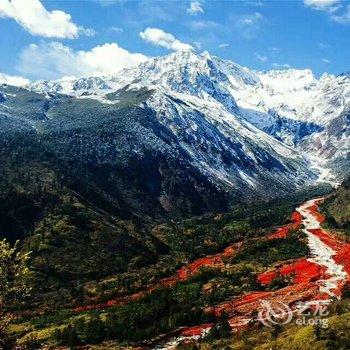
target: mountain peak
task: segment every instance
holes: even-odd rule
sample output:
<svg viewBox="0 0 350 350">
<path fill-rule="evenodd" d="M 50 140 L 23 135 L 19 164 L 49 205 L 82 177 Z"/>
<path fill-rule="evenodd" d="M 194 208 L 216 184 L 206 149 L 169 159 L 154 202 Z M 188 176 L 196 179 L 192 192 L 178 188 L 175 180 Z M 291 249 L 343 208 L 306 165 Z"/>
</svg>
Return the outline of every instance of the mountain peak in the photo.
<svg viewBox="0 0 350 350">
<path fill-rule="evenodd" d="M 186 50 L 182 50 L 176 51 L 164 56 L 159 56 L 154 58 L 149 61 L 145 61 L 144 63 L 146 63 L 152 61 L 165 61 L 163 60 L 170 61 L 176 61 L 180 62 L 187 61 L 195 61 L 203 59 L 203 53 L 200 53 L 194 49 L 190 49 Z"/>
<path fill-rule="evenodd" d="M 209 52 L 205 50 L 205 51 L 202 52 L 201 55 L 202 56 L 208 59 L 211 59 L 211 56 Z"/>
<path fill-rule="evenodd" d="M 308 90 L 313 87 L 317 85 L 317 80 L 314 76 L 313 72 L 309 69 L 287 69 L 285 70 L 274 70 L 263 72 L 258 73 L 260 79 L 263 84 L 270 86 L 277 92 L 282 92 L 302 90 Z"/>
</svg>

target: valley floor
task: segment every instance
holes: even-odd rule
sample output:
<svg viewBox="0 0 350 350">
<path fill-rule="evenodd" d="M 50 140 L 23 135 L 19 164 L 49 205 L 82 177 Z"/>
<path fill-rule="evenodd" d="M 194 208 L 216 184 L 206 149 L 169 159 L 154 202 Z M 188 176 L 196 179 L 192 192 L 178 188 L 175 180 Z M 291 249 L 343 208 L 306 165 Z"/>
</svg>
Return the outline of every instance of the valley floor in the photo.
<svg viewBox="0 0 350 350">
<path fill-rule="evenodd" d="M 327 306 L 337 299 L 341 299 L 347 283 L 350 279 L 350 262 L 348 258 L 350 251 L 350 244 L 340 239 L 321 227 L 326 218 L 319 212 L 319 206 L 322 202 L 323 198 L 315 198 L 300 205 L 292 214 L 290 223 L 280 227 L 276 231 L 261 238 L 254 238 L 247 243 L 243 241 L 231 245 L 219 253 L 199 258 L 181 267 L 172 276 L 160 279 L 154 283 L 150 283 L 138 292 L 127 296 L 112 299 L 103 303 L 80 306 L 69 312 L 77 316 L 97 312 L 100 317 L 104 318 L 105 312 L 135 303 L 144 299 L 151 298 L 154 293 L 171 290 L 182 284 L 196 282 L 196 277 L 199 281 L 202 272 L 208 269 L 228 270 L 230 265 L 238 262 L 245 249 L 250 249 L 249 245 L 260 244 L 262 239 L 268 248 L 270 244 L 282 244 L 281 250 L 287 249 L 287 258 L 265 266 L 264 270 L 260 269 L 258 274 L 247 277 L 256 280 L 257 289 L 249 287 L 246 292 L 241 293 L 214 303 L 207 302 L 203 309 L 206 315 L 213 315 L 207 318 L 205 323 L 196 323 L 192 320 L 192 326 L 178 327 L 172 332 L 164 334 L 150 341 L 140 342 L 137 348 L 152 349 L 170 349 L 181 348 L 194 341 L 205 341 L 217 326 L 218 322 L 225 322 L 230 328 L 234 335 L 256 328 L 258 323 L 269 326 L 270 317 L 266 305 L 273 307 L 282 305 L 287 307 L 293 313 L 298 311 L 300 302 L 307 303 L 312 310 L 318 302 Z M 309 254 L 291 255 L 290 247 L 283 247 L 283 242 L 302 240 L 307 245 Z M 273 254 L 278 247 L 271 250 L 257 251 L 260 256 Z M 209 275 L 209 282 L 201 284 L 201 294 L 205 294 L 211 281 Z M 304 237 L 295 236 L 297 232 L 302 232 Z M 242 283 L 248 283 L 245 276 Z M 215 288 L 215 284 L 210 286 L 211 290 Z M 118 349 L 117 345 L 110 347 Z M 177 299 L 181 294 L 176 294 Z M 109 349 L 109 344 L 104 346 Z M 248 268 L 244 264 L 243 269 Z"/>
</svg>

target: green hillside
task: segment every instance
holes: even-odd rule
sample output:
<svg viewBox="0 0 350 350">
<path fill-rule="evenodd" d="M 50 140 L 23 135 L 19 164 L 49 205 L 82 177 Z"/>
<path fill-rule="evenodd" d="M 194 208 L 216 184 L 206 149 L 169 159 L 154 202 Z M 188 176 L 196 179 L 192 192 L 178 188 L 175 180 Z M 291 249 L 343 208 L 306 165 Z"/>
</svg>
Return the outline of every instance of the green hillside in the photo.
<svg viewBox="0 0 350 350">
<path fill-rule="evenodd" d="M 350 234 L 350 177 L 336 190 L 328 197 L 324 205 L 323 204 L 323 209 L 327 216 L 327 223 L 332 227 L 336 229 L 344 230 L 348 234 Z"/>
</svg>

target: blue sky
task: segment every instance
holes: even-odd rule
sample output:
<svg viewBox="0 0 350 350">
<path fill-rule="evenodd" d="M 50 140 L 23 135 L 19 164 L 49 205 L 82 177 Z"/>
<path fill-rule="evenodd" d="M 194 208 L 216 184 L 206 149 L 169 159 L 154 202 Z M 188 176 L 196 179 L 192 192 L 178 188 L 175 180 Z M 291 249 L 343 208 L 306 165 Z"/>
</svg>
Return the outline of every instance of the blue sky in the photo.
<svg viewBox="0 0 350 350">
<path fill-rule="evenodd" d="M 226 58 L 253 69 L 264 70 L 275 68 L 311 68 L 318 77 L 324 72 L 336 74 L 350 70 L 349 64 L 350 44 L 350 2 L 337 0 L 249 1 L 231 1 L 207 0 L 203 1 L 101 0 L 42 0 L 0 0 L 0 75 L 20 76 L 31 79 L 52 79 L 64 76 L 96 75 L 114 73 L 125 66 L 129 66 L 152 56 L 165 55 L 176 50 L 192 47 L 200 51 L 206 50 L 215 55 Z"/>
</svg>

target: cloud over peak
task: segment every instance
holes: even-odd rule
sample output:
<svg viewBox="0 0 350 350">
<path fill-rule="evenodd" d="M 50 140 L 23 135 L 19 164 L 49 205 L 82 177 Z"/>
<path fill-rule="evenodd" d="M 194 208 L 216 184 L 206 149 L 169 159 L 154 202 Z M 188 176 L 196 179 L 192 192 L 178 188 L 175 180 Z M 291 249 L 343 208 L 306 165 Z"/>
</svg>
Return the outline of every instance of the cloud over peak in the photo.
<svg viewBox="0 0 350 350">
<path fill-rule="evenodd" d="M 170 50 L 177 51 L 192 49 L 193 47 L 186 43 L 184 43 L 177 39 L 171 34 L 166 32 L 161 29 L 148 27 L 144 31 L 139 33 L 140 37 L 144 40 L 156 46 L 160 46 L 166 48 Z"/>
<path fill-rule="evenodd" d="M 145 55 L 138 53 L 131 53 L 123 48 L 119 47 L 117 43 L 108 43 L 97 46 L 88 51 L 75 51 L 61 43 L 53 41 L 54 42 L 43 42 L 38 45 L 34 44 L 28 46 L 21 54 L 18 69 L 21 73 L 32 78 L 33 80 L 40 79 L 56 79 L 65 76 L 72 76 L 76 77 L 87 76 L 97 76 L 114 74 L 124 68 L 128 68 L 133 66 L 148 59 Z"/>
<path fill-rule="evenodd" d="M 15 86 L 23 86 L 29 84 L 30 81 L 28 79 L 18 76 L 14 76 L 5 74 L 0 72 L 0 85 L 3 84 L 5 84 Z"/>
</svg>

